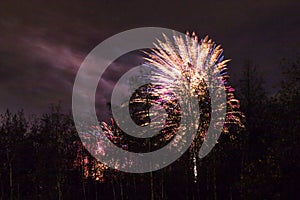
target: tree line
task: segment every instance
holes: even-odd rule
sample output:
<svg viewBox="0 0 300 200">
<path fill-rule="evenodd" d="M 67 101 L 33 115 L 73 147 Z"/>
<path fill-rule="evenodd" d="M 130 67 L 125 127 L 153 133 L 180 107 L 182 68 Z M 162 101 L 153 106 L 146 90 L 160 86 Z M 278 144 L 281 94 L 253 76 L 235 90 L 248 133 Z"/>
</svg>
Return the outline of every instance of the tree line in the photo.
<svg viewBox="0 0 300 200">
<path fill-rule="evenodd" d="M 299 106 L 300 76 L 300 59 L 293 60 L 283 60 L 281 64 L 283 68 L 282 74 L 283 78 L 280 88 L 275 95 L 268 95 L 263 88 L 263 77 L 259 74 L 256 66 L 250 61 L 246 62 L 240 82 L 236 87 L 236 93 L 241 105 L 241 110 L 246 117 L 245 129 L 241 129 L 235 126 L 231 126 L 226 134 L 222 134 L 217 144 L 209 155 L 202 159 L 194 159 L 193 151 L 188 151 L 178 160 L 166 168 L 153 172 L 141 174 L 126 173 L 111 169 L 94 159 L 85 149 L 81 142 L 74 125 L 71 114 L 65 113 L 60 106 L 51 106 L 49 112 L 39 116 L 29 117 L 22 111 L 13 113 L 8 110 L 0 116 L 0 199 L 119 199 L 123 200 L 132 199 L 229 199 L 278 199 L 282 198 L 296 199 L 299 190 L 300 142 L 299 126 L 300 110 Z M 198 171 L 195 177 L 195 165 Z"/>
</svg>

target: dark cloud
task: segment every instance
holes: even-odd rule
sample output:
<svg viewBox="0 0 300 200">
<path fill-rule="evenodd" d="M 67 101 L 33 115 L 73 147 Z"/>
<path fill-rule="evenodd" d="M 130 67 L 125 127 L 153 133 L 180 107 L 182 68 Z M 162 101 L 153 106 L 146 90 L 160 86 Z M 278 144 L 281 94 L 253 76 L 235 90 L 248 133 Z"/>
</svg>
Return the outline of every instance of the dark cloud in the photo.
<svg viewBox="0 0 300 200">
<path fill-rule="evenodd" d="M 32 112 L 39 112 L 46 109 L 49 104 L 61 100 L 66 107 L 70 109 L 73 82 L 77 71 L 85 56 L 98 44 L 106 38 L 127 29 L 145 26 L 157 26 L 169 28 L 184 32 L 188 30 L 195 31 L 201 36 L 208 34 L 218 43 L 222 44 L 226 57 L 231 58 L 230 71 L 233 75 L 233 80 L 239 80 L 244 60 L 251 59 L 257 63 L 264 75 L 269 93 L 273 91 L 272 87 L 278 83 L 280 78 L 279 60 L 283 57 L 295 57 L 299 51 L 300 16 L 297 11 L 300 5 L 299 1 L 242 1 L 188 1 L 144 1 L 130 0 L 126 1 L 108 0 L 98 1 L 94 0 L 88 1 L 78 0 L 72 1 L 13 1 L 0 1 L 0 110 L 24 108 Z M 98 107 L 107 103 L 110 97 L 110 91 L 118 77 L 132 66 L 141 62 L 136 54 L 119 60 L 110 67 L 100 84 L 102 88 L 97 94 Z"/>
</svg>

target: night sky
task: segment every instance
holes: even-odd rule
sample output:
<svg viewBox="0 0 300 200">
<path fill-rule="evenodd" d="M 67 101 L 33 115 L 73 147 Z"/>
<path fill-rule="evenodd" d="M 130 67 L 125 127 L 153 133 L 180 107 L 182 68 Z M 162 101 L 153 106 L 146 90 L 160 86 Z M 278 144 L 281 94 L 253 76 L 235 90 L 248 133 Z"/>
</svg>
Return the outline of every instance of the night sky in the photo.
<svg viewBox="0 0 300 200">
<path fill-rule="evenodd" d="M 283 58 L 295 59 L 299 55 L 300 41 L 300 1 L 283 0 L 256 1 L 252 0 L 240 1 L 173 1 L 107 0 L 98 1 L 94 0 L 52 1 L 29 1 L 1 0 L 0 5 L 0 110 L 2 112 L 8 108 L 15 111 L 22 108 L 28 113 L 38 113 L 46 111 L 50 103 L 62 102 L 66 109 L 70 109 L 73 84 L 77 70 L 87 54 L 102 41 L 115 34 L 133 28 L 148 26 L 152 26 L 168 28 L 183 32 L 195 31 L 201 38 L 208 34 L 216 43 L 223 45 L 225 58 L 232 59 L 229 66 L 234 85 L 238 82 L 245 60 L 249 59 L 256 63 L 265 80 L 266 89 L 271 94 L 275 91 L 280 81 L 280 72 L 279 61 Z M 104 89 L 101 94 L 97 94 L 98 102 L 104 104 L 109 101 L 109 92 L 114 74 L 122 72 L 137 63 L 141 62 L 138 56 L 130 55 L 114 63 L 105 77 L 100 83 Z"/>
</svg>

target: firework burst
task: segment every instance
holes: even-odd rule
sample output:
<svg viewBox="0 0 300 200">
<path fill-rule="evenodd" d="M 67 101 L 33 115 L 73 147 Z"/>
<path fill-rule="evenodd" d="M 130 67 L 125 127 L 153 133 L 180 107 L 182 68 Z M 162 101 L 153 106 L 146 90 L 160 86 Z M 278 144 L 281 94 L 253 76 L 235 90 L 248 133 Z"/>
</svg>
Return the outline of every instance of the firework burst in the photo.
<svg viewBox="0 0 300 200">
<path fill-rule="evenodd" d="M 155 116 L 161 116 L 161 110 L 165 110 L 166 116 L 163 127 L 158 135 L 154 136 L 148 140 L 140 140 L 133 142 L 130 137 L 123 137 L 124 133 L 119 129 L 114 121 L 109 125 L 103 122 L 102 127 L 104 132 L 113 137 L 121 138 L 117 143 L 113 141 L 116 145 L 121 146 L 125 144 L 128 149 L 132 151 L 138 151 L 146 147 L 144 152 L 153 151 L 161 147 L 167 143 L 173 138 L 177 131 L 181 121 L 181 106 L 176 95 L 173 91 L 183 91 L 180 95 L 188 101 L 189 97 L 195 97 L 198 101 L 200 114 L 199 121 L 193 122 L 189 125 L 191 126 L 196 124 L 198 129 L 194 141 L 190 147 L 193 157 L 195 176 L 197 176 L 196 161 L 196 155 L 206 138 L 211 119 L 211 113 L 225 108 L 226 112 L 225 123 L 224 123 L 224 115 L 219 119 L 223 133 L 228 133 L 231 127 L 243 128 L 243 115 L 239 110 L 239 102 L 234 95 L 234 90 L 230 85 L 228 81 L 229 77 L 226 66 L 230 60 L 224 60 L 223 51 L 220 45 L 217 45 L 207 36 L 199 41 L 195 33 L 191 35 L 188 32 L 185 37 L 175 36 L 171 39 L 164 35 L 164 41 L 157 40 L 156 47 L 149 52 L 145 52 L 145 64 L 153 69 L 151 76 L 151 84 L 145 85 L 138 88 L 131 98 L 129 104 L 131 117 L 139 126 L 147 126 L 150 122 L 160 124 L 155 121 Z M 209 87 L 221 87 L 215 83 L 214 80 L 219 80 L 222 86 L 223 93 L 219 93 L 213 90 L 214 94 L 210 94 Z M 222 98 L 227 101 L 212 109 L 213 100 L 211 96 Z M 210 85 L 204 80 L 209 80 Z M 219 136 L 215 136 L 216 141 Z M 187 126 L 184 130 L 188 130 Z"/>
</svg>

